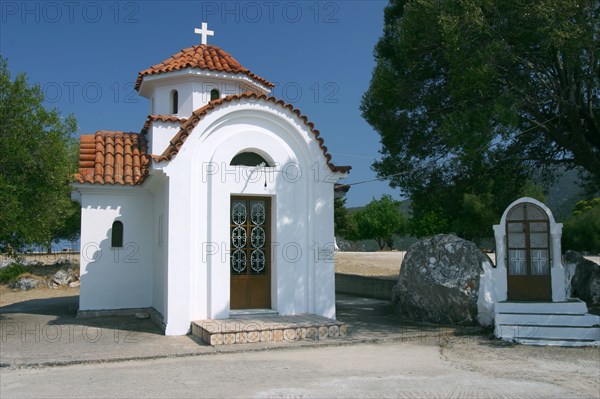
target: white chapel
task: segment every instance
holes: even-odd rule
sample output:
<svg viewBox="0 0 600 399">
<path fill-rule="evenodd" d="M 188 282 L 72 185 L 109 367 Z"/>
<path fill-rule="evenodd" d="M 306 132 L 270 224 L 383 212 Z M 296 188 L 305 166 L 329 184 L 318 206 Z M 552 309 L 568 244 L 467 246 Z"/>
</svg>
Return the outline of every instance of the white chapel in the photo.
<svg viewBox="0 0 600 399">
<path fill-rule="evenodd" d="M 334 166 L 319 131 L 300 111 L 282 101 L 269 96 L 273 84 L 250 71 L 219 47 L 207 44 L 206 36 L 213 34 L 202 24 L 202 44 L 182 50 L 166 60 L 139 73 L 135 87 L 140 95 L 150 100 L 150 113 L 139 132 L 102 131 L 81 136 L 79 166 L 73 189 L 81 204 L 81 272 L 80 311 L 148 309 L 158 315 L 167 335 L 188 334 L 193 319 L 225 319 L 240 309 L 267 309 L 284 316 L 308 313 L 335 319 L 333 202 L 335 184 L 349 173 L 350 166 Z"/>
</svg>

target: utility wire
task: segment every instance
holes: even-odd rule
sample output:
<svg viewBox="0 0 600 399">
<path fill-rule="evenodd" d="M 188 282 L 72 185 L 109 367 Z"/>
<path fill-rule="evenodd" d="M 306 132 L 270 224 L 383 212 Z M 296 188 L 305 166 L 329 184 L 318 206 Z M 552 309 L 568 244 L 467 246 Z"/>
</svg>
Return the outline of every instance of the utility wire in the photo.
<svg viewBox="0 0 600 399">
<path fill-rule="evenodd" d="M 420 167 L 414 170 L 409 171 L 405 171 L 383 176 L 368 180 L 366 180 L 350 183 L 346 183 L 342 185 L 353 186 L 372 182 L 386 180 L 390 178 L 407 174 L 411 173 L 416 173 L 422 170 L 427 168 L 438 161 L 442 158 L 438 158 L 437 160 L 432 161 L 427 164 Z M 564 115 L 560 114 L 521 132 L 517 133 L 517 136 L 519 136 L 534 130 L 538 129 L 543 126 L 552 121 Z M 482 151 L 485 149 L 491 149 L 504 143 L 503 142 L 499 142 L 488 146 L 486 145 L 481 147 L 476 151 Z M 447 164 L 452 162 L 457 158 L 449 158 L 442 164 Z"/>
</svg>

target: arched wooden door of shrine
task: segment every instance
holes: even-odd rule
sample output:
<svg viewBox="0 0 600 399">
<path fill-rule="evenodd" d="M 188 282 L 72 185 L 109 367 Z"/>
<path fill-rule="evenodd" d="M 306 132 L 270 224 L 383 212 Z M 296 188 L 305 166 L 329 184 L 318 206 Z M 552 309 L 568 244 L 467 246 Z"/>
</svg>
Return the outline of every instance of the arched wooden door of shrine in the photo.
<svg viewBox="0 0 600 399">
<path fill-rule="evenodd" d="M 233 196 L 231 200 L 230 215 L 230 239 L 231 243 L 230 260 L 230 309 L 271 309 L 271 292 L 270 281 L 271 277 L 270 250 L 271 201 L 269 197 L 251 197 Z"/>
<path fill-rule="evenodd" d="M 508 213 L 506 220 L 506 227 L 508 278 L 508 300 L 515 301 L 552 301 L 550 246 L 549 217 L 543 209 L 532 203 L 521 203 L 514 206 Z"/>
</svg>

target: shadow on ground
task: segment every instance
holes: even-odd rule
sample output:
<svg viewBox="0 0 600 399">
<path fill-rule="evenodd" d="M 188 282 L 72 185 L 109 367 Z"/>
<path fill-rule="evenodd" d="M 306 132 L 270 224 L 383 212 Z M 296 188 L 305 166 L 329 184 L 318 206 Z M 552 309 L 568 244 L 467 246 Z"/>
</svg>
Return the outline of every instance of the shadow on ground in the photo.
<svg viewBox="0 0 600 399">
<path fill-rule="evenodd" d="M 6 306 L 0 307 L 0 320 L 9 322 L 21 320 L 23 315 L 54 316 L 44 319 L 48 326 L 84 326 L 96 329 L 115 329 L 123 331 L 139 332 L 162 335 L 162 331 L 149 319 L 137 319 L 133 317 L 122 316 L 116 317 L 80 318 L 76 317 L 78 309 L 79 295 L 63 297 L 34 299 L 16 303 Z"/>
</svg>

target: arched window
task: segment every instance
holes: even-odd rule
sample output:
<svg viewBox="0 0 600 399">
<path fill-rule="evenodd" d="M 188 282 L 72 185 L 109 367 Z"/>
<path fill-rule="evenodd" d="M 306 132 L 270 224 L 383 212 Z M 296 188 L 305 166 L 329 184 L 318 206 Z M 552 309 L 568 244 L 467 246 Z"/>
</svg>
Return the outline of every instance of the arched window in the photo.
<svg viewBox="0 0 600 399">
<path fill-rule="evenodd" d="M 123 247 L 123 223 L 120 221 L 115 221 L 112 225 L 111 243 L 111 247 L 115 248 L 119 248 Z"/>
<path fill-rule="evenodd" d="M 178 112 L 178 91 L 176 90 L 172 90 L 171 93 L 171 113 L 173 114 L 177 114 Z"/>
<path fill-rule="evenodd" d="M 253 152 L 241 152 L 232 159 L 230 163 L 231 166 L 249 166 L 254 167 L 263 164 L 268 167 L 272 165 L 268 162 L 265 158 L 258 154 Z"/>
<path fill-rule="evenodd" d="M 210 93 L 210 99 L 211 101 L 216 100 L 220 98 L 220 94 L 218 90 L 216 89 L 212 89 Z"/>
</svg>

